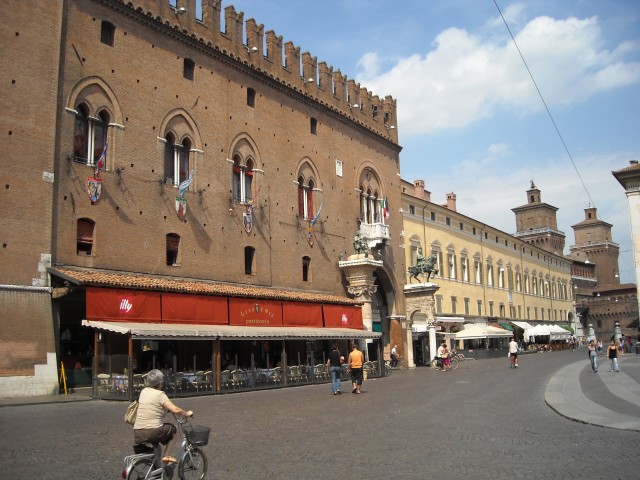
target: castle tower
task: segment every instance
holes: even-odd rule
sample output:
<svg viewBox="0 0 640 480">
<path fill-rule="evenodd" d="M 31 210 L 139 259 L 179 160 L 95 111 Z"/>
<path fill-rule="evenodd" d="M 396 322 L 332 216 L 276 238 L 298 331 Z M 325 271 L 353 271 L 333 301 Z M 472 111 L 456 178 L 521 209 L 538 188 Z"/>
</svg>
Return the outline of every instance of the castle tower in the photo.
<svg viewBox="0 0 640 480">
<path fill-rule="evenodd" d="M 531 180 L 531 187 L 527 191 L 527 204 L 512 209 L 516 216 L 516 224 L 517 230 L 514 236 L 519 238 L 528 243 L 558 255 L 562 255 L 565 243 L 565 234 L 557 229 L 557 224 L 556 213 L 558 208 L 550 205 L 541 201 L 541 192 Z"/>
<path fill-rule="evenodd" d="M 569 247 L 570 251 L 570 258 L 584 262 L 594 263 L 596 267 L 596 276 L 598 285 L 614 285 L 620 283 L 618 263 L 619 245 L 612 241 L 611 231 L 612 225 L 597 218 L 597 208 L 589 206 L 585 210 L 585 216 L 584 220 L 572 226 L 575 238 L 575 244 Z"/>
</svg>

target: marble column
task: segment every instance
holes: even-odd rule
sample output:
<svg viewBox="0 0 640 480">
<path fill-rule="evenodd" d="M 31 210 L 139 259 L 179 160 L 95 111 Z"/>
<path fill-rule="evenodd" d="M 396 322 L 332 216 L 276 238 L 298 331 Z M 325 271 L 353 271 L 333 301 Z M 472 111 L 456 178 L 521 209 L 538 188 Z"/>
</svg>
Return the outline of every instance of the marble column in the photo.
<svg viewBox="0 0 640 480">
<path fill-rule="evenodd" d="M 404 289 L 407 317 L 409 320 L 417 313 L 422 313 L 426 320 L 426 325 L 420 325 L 428 328 L 429 336 L 429 344 L 430 356 L 429 361 L 434 358 L 437 347 L 436 336 L 435 313 L 435 305 L 434 294 L 441 287 L 434 283 L 427 282 L 427 283 L 405 285 Z M 412 320 L 412 324 L 418 326 L 418 324 Z"/>
<path fill-rule="evenodd" d="M 345 260 L 339 262 L 339 266 L 345 273 L 346 278 L 348 282 L 347 290 L 349 294 L 353 295 L 354 299 L 362 303 L 362 313 L 363 323 L 366 330 L 372 331 L 373 327 L 372 314 L 372 296 L 377 292 L 377 285 L 375 285 L 375 278 L 373 274 L 377 268 L 382 268 L 383 262 L 375 259 L 367 254 L 356 254 L 350 256 Z M 363 347 L 363 351 L 368 361 L 368 349 Z"/>
</svg>

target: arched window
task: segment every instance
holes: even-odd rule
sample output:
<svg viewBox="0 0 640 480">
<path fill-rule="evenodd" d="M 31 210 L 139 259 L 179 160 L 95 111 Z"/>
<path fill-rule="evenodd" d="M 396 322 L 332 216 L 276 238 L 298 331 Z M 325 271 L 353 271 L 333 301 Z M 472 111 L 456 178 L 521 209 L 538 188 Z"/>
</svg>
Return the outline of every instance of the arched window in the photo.
<svg viewBox="0 0 640 480">
<path fill-rule="evenodd" d="M 302 259 L 302 278 L 303 282 L 309 282 L 310 280 L 310 266 L 311 258 L 305 255 Z"/>
<path fill-rule="evenodd" d="M 383 196 L 381 192 L 381 184 L 375 171 L 372 168 L 368 167 L 361 172 L 359 181 L 360 201 L 360 218 L 361 222 L 367 224 L 380 223 L 384 223 L 384 219 L 382 213 L 382 200 Z"/>
<path fill-rule="evenodd" d="M 74 135 L 74 161 L 87 164 L 93 166 L 97 162 L 106 146 L 107 142 L 107 130 L 110 119 L 108 112 L 103 110 L 99 113 L 97 118 L 90 118 L 88 107 L 83 103 L 76 108 L 77 113 L 75 118 Z"/>
<path fill-rule="evenodd" d="M 166 261 L 167 265 L 174 266 L 178 266 L 178 258 L 179 250 L 180 236 L 176 234 L 171 233 L 166 235 Z"/>
<path fill-rule="evenodd" d="M 77 220 L 77 254 L 80 255 L 90 256 L 93 252 L 95 222 L 88 218 L 82 218 Z"/>
<path fill-rule="evenodd" d="M 233 169 L 232 188 L 233 200 L 239 203 L 246 204 L 252 202 L 252 183 L 254 172 L 254 161 L 250 158 L 243 164 L 240 154 L 235 154 L 233 161 Z"/>
<path fill-rule="evenodd" d="M 305 219 L 309 220 L 313 218 L 314 214 L 313 196 L 314 186 L 315 185 L 313 179 L 309 179 L 306 184 L 302 175 L 298 179 L 298 197 L 299 217 Z"/>
<path fill-rule="evenodd" d="M 166 138 L 164 164 L 164 169 L 165 183 L 177 186 L 189 177 L 189 158 L 191 147 L 191 142 L 187 137 L 181 144 L 177 144 L 175 137 L 172 133 L 167 133 Z"/>
<path fill-rule="evenodd" d="M 255 248 L 250 246 L 246 246 L 244 250 L 245 264 L 245 274 L 250 275 L 254 273 L 254 266 Z"/>
</svg>

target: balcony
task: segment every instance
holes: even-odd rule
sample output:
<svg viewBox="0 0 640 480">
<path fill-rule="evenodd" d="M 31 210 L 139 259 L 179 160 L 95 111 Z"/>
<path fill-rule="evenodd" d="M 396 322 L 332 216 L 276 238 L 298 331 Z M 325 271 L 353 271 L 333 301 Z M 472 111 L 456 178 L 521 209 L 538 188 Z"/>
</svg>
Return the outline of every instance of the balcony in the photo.
<svg viewBox="0 0 640 480">
<path fill-rule="evenodd" d="M 389 242 L 390 238 L 389 226 L 382 223 L 374 223 L 372 224 L 360 223 L 360 234 L 363 240 L 365 240 L 370 248 L 374 248 L 380 244 L 386 244 Z"/>
<path fill-rule="evenodd" d="M 522 237 L 531 235 L 548 234 L 555 234 L 561 236 L 565 236 L 564 232 L 548 227 L 542 227 L 540 228 L 530 229 L 522 231 L 518 231 L 512 234 L 515 237 Z"/>
</svg>

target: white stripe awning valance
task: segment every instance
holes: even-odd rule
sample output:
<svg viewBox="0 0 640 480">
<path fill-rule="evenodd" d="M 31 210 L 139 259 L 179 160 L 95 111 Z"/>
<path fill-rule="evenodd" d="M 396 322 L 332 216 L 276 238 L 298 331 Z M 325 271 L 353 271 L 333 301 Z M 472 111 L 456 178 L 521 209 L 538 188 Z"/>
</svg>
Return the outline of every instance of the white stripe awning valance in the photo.
<svg viewBox="0 0 640 480">
<path fill-rule="evenodd" d="M 90 320 L 83 320 L 81 325 L 98 329 L 124 334 L 131 334 L 134 339 L 157 339 L 170 338 L 193 339 L 257 339 L 370 339 L 382 337 L 380 332 L 342 328 L 286 327 L 255 327 L 224 325 L 181 324 L 154 323 L 113 322 Z"/>
</svg>

